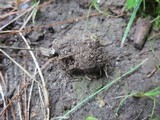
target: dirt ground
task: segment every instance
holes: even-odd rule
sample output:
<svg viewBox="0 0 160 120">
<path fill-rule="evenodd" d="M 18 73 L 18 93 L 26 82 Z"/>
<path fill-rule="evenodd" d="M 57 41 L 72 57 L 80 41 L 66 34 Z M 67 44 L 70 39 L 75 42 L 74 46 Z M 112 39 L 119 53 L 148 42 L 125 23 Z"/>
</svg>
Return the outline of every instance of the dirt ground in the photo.
<svg viewBox="0 0 160 120">
<path fill-rule="evenodd" d="M 40 66 L 43 66 L 49 59 L 53 59 L 46 68 L 42 71 L 46 82 L 49 95 L 51 115 L 51 118 L 55 118 L 61 116 L 76 105 L 78 103 L 105 85 L 129 70 L 132 67 L 138 64 L 148 57 L 148 61 L 142 65 L 140 69 L 135 72 L 114 85 L 110 89 L 99 94 L 70 115 L 68 120 L 84 120 L 88 116 L 93 116 L 100 120 L 148 120 L 153 106 L 153 101 L 147 98 L 140 99 L 131 97 L 124 103 L 119 112 L 118 116 L 115 115 L 117 107 L 122 99 L 120 96 L 124 96 L 137 91 L 147 91 L 159 85 L 160 81 L 160 74 L 158 70 L 150 77 L 146 76 L 155 69 L 155 65 L 160 64 L 159 62 L 160 58 L 156 58 L 152 52 L 151 49 L 151 42 L 147 41 L 142 50 L 138 50 L 134 47 L 132 37 L 134 36 L 135 24 L 133 26 L 123 48 L 120 47 L 122 37 L 130 16 L 130 13 L 120 16 L 121 11 L 125 3 L 125 0 L 101 0 L 101 10 L 108 10 L 108 15 L 103 15 L 99 14 L 88 18 L 78 19 L 79 17 L 88 15 L 88 2 L 85 0 L 58 0 L 46 6 L 41 8 L 39 13 L 36 18 L 34 26 L 31 22 L 26 27 L 35 26 L 39 26 L 64 21 L 70 19 L 77 18 L 77 20 L 60 24 L 40 30 L 34 30 L 25 34 L 26 39 L 30 41 L 30 46 L 35 49 L 40 47 L 49 48 L 54 48 L 57 55 L 48 57 L 38 53 L 37 58 Z M 23 85 L 24 73 L 13 63 L 8 59 L 2 55 L 1 62 L 3 66 L 3 75 L 8 82 L 8 91 L 15 87 L 17 92 L 18 90 L 17 84 Z M 34 72 L 35 65 L 27 50 L 12 50 L 4 49 L 8 54 L 12 55 L 16 61 L 27 68 L 29 72 Z M 31 120 L 44 120 L 41 108 L 38 89 L 35 85 L 33 92 L 31 103 Z M 17 35 L 13 35 L 2 39 L 1 44 L 14 47 L 20 47 L 25 48 L 25 45 L 21 37 Z M 155 50 L 155 54 L 159 57 L 160 53 L 160 40 L 156 39 L 152 40 L 153 46 L 152 46 Z M 158 117 L 160 113 L 160 106 L 157 104 L 155 111 L 155 117 Z M 15 29 L 20 26 L 19 21 L 16 21 L 10 28 Z M 94 9 L 91 9 L 90 15 L 93 13 L 98 12 Z M 13 102 L 13 108 L 17 109 L 17 104 Z M 22 93 L 22 102 L 24 99 L 24 93 Z M 12 119 L 13 115 L 9 118 Z M 19 116 L 17 112 L 17 118 Z"/>
</svg>

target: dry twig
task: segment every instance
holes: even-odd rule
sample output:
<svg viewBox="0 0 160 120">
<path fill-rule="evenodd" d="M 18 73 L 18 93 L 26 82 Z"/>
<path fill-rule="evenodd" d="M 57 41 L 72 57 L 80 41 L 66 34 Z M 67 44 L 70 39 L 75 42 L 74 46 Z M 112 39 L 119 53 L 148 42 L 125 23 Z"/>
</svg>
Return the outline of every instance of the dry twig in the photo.
<svg viewBox="0 0 160 120">
<path fill-rule="evenodd" d="M 156 66 L 151 72 L 147 74 L 147 78 L 150 78 L 158 69 Z"/>
<path fill-rule="evenodd" d="M 6 84 L 3 76 L 1 70 L 0 73 L 0 77 L 2 81 L 4 87 L 5 85 L 6 87 Z"/>
<path fill-rule="evenodd" d="M 24 110 L 24 120 L 29 120 L 28 113 L 27 109 L 28 111 L 28 106 L 27 102 L 28 104 L 27 93 L 28 93 L 27 90 L 28 86 L 26 86 L 24 89 L 24 94 L 25 100 L 24 105 L 25 103 L 24 107 L 25 105 Z M 27 80 L 26 82 L 27 77 L 26 79 L 26 74 L 24 74 L 24 85 L 27 85 Z M 25 56 L 24 65 L 25 70 L 26 68 L 26 58 Z"/>
<path fill-rule="evenodd" d="M 20 90 L 20 85 L 18 85 L 18 108 L 20 120 L 23 120 L 22 115 L 22 106 L 21 99 L 22 101 L 21 97 Z"/>
</svg>

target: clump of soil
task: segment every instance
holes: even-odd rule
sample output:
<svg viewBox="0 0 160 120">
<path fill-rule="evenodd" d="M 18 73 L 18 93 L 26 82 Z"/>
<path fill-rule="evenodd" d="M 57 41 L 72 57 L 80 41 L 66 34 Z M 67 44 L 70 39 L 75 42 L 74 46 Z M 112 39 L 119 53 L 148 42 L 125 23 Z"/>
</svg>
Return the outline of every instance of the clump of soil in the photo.
<svg viewBox="0 0 160 120">
<path fill-rule="evenodd" d="M 89 7 L 91 3 L 91 1 L 87 0 L 78 0 L 79 6 L 83 8 L 89 8 Z"/>
<path fill-rule="evenodd" d="M 99 43 L 99 42 L 100 41 L 87 38 L 88 39 L 77 40 L 74 36 L 73 38 L 69 37 L 65 37 L 61 42 L 59 41 L 54 41 L 53 45 L 56 50 L 57 51 L 58 51 L 59 56 L 61 56 L 59 60 L 60 60 L 60 63 L 67 72 L 71 75 L 88 75 L 93 77 L 93 76 L 97 78 L 98 77 L 102 77 L 103 74 L 104 76 L 104 69 L 108 66 L 110 65 L 110 61 L 109 57 L 107 53 Z"/>
</svg>

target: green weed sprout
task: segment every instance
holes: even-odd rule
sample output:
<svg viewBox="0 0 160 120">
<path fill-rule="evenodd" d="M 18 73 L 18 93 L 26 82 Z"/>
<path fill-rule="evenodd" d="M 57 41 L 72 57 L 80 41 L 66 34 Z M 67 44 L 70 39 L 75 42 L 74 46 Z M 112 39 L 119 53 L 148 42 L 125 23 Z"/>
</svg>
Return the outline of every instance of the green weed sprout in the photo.
<svg viewBox="0 0 160 120">
<path fill-rule="evenodd" d="M 111 87 L 116 83 L 122 79 L 123 78 L 131 74 L 137 70 L 139 68 L 141 68 L 139 67 L 147 61 L 147 59 L 144 60 L 139 64 L 132 68 L 127 72 L 125 73 L 121 76 L 115 79 L 114 80 L 103 87 L 86 98 L 80 102 L 74 107 L 63 115 L 62 118 L 58 119 L 61 120 L 66 117 L 79 108 L 83 105 L 88 101 L 101 92 L 105 90 L 107 90 Z"/>
<path fill-rule="evenodd" d="M 116 111 L 116 115 L 118 116 L 118 113 L 120 108 L 124 102 L 124 100 L 125 102 L 127 98 L 128 99 L 130 97 L 134 97 L 139 98 L 146 97 L 151 99 L 152 101 L 153 99 L 153 104 L 152 111 L 150 117 L 150 119 L 152 119 L 154 114 L 155 106 L 156 108 L 156 103 L 160 104 L 160 101 L 159 101 L 155 98 L 160 95 L 160 86 L 159 86 L 155 88 L 154 89 L 147 92 L 138 92 L 127 95 L 120 103 Z"/>
</svg>

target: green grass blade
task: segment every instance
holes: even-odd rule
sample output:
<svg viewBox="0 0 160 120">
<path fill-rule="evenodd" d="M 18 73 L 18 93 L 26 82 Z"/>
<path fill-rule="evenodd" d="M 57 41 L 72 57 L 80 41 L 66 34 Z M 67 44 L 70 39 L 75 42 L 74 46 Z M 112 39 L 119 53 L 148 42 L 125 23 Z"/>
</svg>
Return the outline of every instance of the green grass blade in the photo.
<svg viewBox="0 0 160 120">
<path fill-rule="evenodd" d="M 153 101 L 153 105 L 151 114 L 150 118 L 152 119 L 153 117 L 156 105 L 156 101 L 154 99 Z"/>
<path fill-rule="evenodd" d="M 157 87 L 150 91 L 148 92 L 153 92 L 160 91 L 160 86 Z"/>
<path fill-rule="evenodd" d="M 144 93 L 144 96 L 150 96 L 154 97 L 160 95 L 160 91 L 157 91 L 153 92 L 148 92 Z"/>
<path fill-rule="evenodd" d="M 147 97 L 154 101 L 160 105 L 160 101 L 155 98 L 151 96 Z"/>
<path fill-rule="evenodd" d="M 150 120 L 153 120 L 154 111 L 155 111 L 156 104 L 157 102 L 160 106 L 160 102 L 153 97 L 149 96 L 149 98 L 153 100 L 153 104 L 152 111 L 150 116 Z M 157 120 L 156 118 L 155 120 Z M 158 118 L 158 120 L 159 120 L 159 119 Z"/>
<path fill-rule="evenodd" d="M 92 0 L 91 5 L 92 3 L 91 7 L 92 5 L 98 12 L 103 14 L 104 12 L 100 10 L 100 8 L 97 2 L 97 0 Z"/>
<path fill-rule="evenodd" d="M 122 79 L 122 78 L 127 76 L 134 72 L 135 71 L 143 64 L 145 64 L 143 63 L 147 61 L 147 59 L 144 60 L 139 64 L 132 68 L 127 72 L 125 73 L 121 76 L 117 78 L 111 82 L 100 89 L 86 98 L 79 103 L 74 107 L 66 113 L 65 113 L 61 119 L 58 120 L 62 120 L 64 116 L 65 117 L 66 117 L 74 111 L 81 107 L 83 105 L 92 98 L 99 93 L 110 88 L 112 86 L 117 82 Z"/>
<path fill-rule="evenodd" d="M 88 116 L 85 120 L 98 120 L 98 119 L 92 116 Z"/>
<path fill-rule="evenodd" d="M 37 2 L 35 1 L 33 5 L 34 7 L 33 12 L 34 10 L 32 17 L 32 23 L 34 24 L 35 23 L 35 19 L 37 14 L 38 8 L 38 6 L 40 2 L 39 0 Z"/>
<path fill-rule="evenodd" d="M 137 1 L 133 0 L 127 0 L 127 9 L 130 9 L 134 7 L 135 6 L 135 2 Z"/>
<path fill-rule="evenodd" d="M 116 116 L 118 116 L 118 113 L 120 108 L 126 99 L 128 99 L 128 98 L 133 96 L 137 94 L 138 93 L 133 93 L 128 95 L 123 99 L 122 99 L 117 109 L 116 110 Z"/>
<path fill-rule="evenodd" d="M 138 0 L 135 7 L 130 19 L 128 24 L 125 30 L 124 34 L 122 38 L 121 44 L 121 48 L 122 48 L 127 37 L 129 31 L 134 20 L 136 16 L 136 14 L 142 1 L 143 0 Z"/>
</svg>

